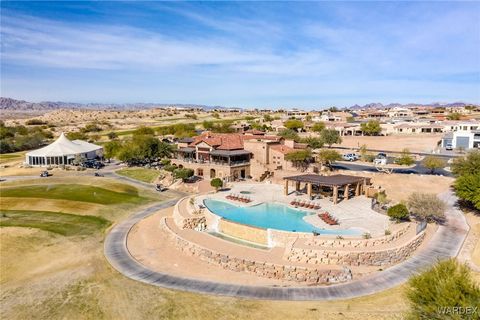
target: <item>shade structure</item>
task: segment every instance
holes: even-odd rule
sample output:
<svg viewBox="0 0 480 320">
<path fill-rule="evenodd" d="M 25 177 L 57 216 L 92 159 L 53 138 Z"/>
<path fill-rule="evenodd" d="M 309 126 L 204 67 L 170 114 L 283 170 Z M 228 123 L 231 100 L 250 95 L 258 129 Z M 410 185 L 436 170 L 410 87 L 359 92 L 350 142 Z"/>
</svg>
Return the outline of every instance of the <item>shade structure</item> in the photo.
<svg viewBox="0 0 480 320">
<path fill-rule="evenodd" d="M 339 188 L 344 187 L 344 200 L 349 198 L 350 187 L 353 187 L 356 196 L 360 195 L 364 186 L 370 184 L 370 178 L 366 177 L 356 176 L 337 174 L 338 175 L 325 176 L 314 174 L 303 174 L 294 176 L 284 177 L 284 191 L 285 195 L 289 195 L 288 186 L 288 182 L 293 180 L 296 184 L 296 190 L 298 191 L 300 183 L 305 183 L 307 187 L 307 193 L 310 198 L 312 195 L 312 186 L 314 185 L 320 187 L 329 187 L 333 189 L 332 197 L 335 205 L 338 201 L 338 195 Z"/>
<path fill-rule="evenodd" d="M 79 156 L 86 159 L 93 159 L 103 155 L 103 147 L 81 140 L 75 140 L 71 141 L 62 133 L 57 140 L 49 145 L 39 149 L 31 151 L 26 153 L 26 163 L 35 166 L 51 165 L 66 164 L 70 164 L 75 157 Z"/>
</svg>

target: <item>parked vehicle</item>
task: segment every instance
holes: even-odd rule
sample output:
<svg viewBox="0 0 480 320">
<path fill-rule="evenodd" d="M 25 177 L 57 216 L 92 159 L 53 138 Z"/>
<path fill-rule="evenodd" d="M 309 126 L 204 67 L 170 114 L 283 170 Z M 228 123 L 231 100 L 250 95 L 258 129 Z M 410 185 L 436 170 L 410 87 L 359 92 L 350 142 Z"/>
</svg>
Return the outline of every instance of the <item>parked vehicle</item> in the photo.
<svg viewBox="0 0 480 320">
<path fill-rule="evenodd" d="M 157 191 L 162 192 L 168 190 L 166 187 L 162 186 L 162 184 L 156 184 L 155 189 Z"/>
<path fill-rule="evenodd" d="M 382 152 L 379 152 L 373 162 L 375 166 L 376 165 L 386 165 L 387 163 L 387 154 Z"/>
<path fill-rule="evenodd" d="M 353 153 L 348 153 L 350 154 L 345 154 L 343 155 L 343 159 L 347 161 L 355 161 L 359 159 L 359 156 L 357 154 Z"/>
<path fill-rule="evenodd" d="M 373 162 L 374 164 L 375 165 L 386 165 L 387 163 L 387 159 L 385 158 L 376 158 L 376 160 L 375 158 Z"/>
<path fill-rule="evenodd" d="M 82 165 L 83 167 L 88 168 L 93 168 L 98 170 L 99 169 L 105 166 L 102 162 L 95 160 L 86 160 Z"/>
<path fill-rule="evenodd" d="M 49 177 L 51 174 L 50 175 L 48 171 L 43 171 L 40 173 L 40 177 Z"/>
<path fill-rule="evenodd" d="M 450 143 L 449 143 L 445 146 L 445 150 L 446 150 L 450 151 L 453 150 L 453 145 Z"/>
</svg>

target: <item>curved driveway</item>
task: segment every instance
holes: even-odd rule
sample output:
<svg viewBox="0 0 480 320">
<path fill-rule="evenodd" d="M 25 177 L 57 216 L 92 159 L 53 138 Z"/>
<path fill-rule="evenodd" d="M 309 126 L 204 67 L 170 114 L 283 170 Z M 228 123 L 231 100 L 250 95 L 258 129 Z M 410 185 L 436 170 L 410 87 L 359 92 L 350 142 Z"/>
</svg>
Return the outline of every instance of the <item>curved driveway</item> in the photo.
<svg viewBox="0 0 480 320">
<path fill-rule="evenodd" d="M 386 270 L 365 278 L 341 284 L 317 287 L 284 287 L 250 286 L 207 281 L 174 276 L 151 270 L 136 261 L 129 253 L 126 242 L 129 230 L 139 221 L 161 209 L 173 206 L 178 199 L 172 200 L 155 205 L 135 214 L 113 228 L 106 238 L 105 243 L 105 256 L 112 266 L 124 275 L 132 279 L 153 285 L 173 289 L 202 293 L 257 299 L 282 300 L 331 300 L 351 298 L 376 293 L 396 286 L 406 281 L 410 276 L 442 259 L 456 256 L 460 250 L 469 228 L 461 211 L 454 207 L 456 197 L 450 192 L 445 192 L 439 196 L 448 203 L 447 215 L 447 223 L 439 228 L 425 248 L 409 259 Z"/>
</svg>

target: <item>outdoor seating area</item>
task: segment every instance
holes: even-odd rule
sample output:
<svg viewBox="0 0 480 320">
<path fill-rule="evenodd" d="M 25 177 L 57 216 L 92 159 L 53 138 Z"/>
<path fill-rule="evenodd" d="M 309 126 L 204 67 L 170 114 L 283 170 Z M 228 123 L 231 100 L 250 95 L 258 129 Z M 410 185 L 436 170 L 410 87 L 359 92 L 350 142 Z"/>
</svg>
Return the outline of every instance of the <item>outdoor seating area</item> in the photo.
<svg viewBox="0 0 480 320">
<path fill-rule="evenodd" d="M 284 177 L 284 195 L 289 196 L 289 184 L 293 183 L 295 187 L 295 194 L 302 192 L 307 194 L 308 198 L 311 200 L 315 198 L 329 198 L 335 205 L 341 200 L 347 200 L 353 197 L 357 197 L 365 193 L 365 191 L 371 183 L 371 179 L 367 177 L 347 175 L 338 174 L 334 175 L 302 174 L 294 176 Z M 328 194 L 324 192 L 328 190 Z"/>
<path fill-rule="evenodd" d="M 293 206 L 296 207 L 300 207 L 309 209 L 313 209 L 317 210 L 321 208 L 321 206 L 317 203 L 303 199 L 295 199 L 289 203 Z"/>
<path fill-rule="evenodd" d="M 317 215 L 327 224 L 330 225 L 337 225 L 339 224 L 337 219 L 334 218 L 331 214 L 327 212 L 324 212 Z"/>
<path fill-rule="evenodd" d="M 248 203 L 252 202 L 252 199 L 249 197 L 239 194 L 233 194 L 233 193 L 226 196 L 226 199 L 234 201 L 240 201 L 238 202 Z"/>
</svg>

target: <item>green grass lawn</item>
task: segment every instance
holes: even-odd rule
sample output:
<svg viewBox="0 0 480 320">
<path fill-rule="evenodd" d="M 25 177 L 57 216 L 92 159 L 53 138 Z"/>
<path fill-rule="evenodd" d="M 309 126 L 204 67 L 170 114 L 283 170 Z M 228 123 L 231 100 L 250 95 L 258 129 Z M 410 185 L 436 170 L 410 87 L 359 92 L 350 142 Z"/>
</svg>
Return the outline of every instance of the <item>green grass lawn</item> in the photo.
<svg viewBox="0 0 480 320">
<path fill-rule="evenodd" d="M 66 236 L 83 235 L 90 235 L 96 232 L 102 231 L 112 223 L 110 221 L 100 217 L 92 216 L 78 215 L 45 211 L 4 210 L 0 210 L 0 227 L 26 227 L 35 228 L 55 233 Z"/>
<path fill-rule="evenodd" d="M 70 184 L 54 184 L 50 185 L 37 185 L 1 188 L 0 193 L 0 197 L 22 197 L 35 198 L 58 199 L 87 202 L 107 205 L 116 204 L 127 203 L 140 204 L 148 199 L 138 195 L 138 190 L 135 188 L 129 188 L 124 192 L 117 192 L 98 187 L 88 185 Z"/>
<path fill-rule="evenodd" d="M 12 153 L 0 154 L 0 163 L 3 163 L 11 161 L 23 159 L 25 156 L 25 152 L 15 152 L 17 153 Z"/>
<path fill-rule="evenodd" d="M 159 175 L 159 171 L 158 170 L 143 168 L 126 168 L 128 169 L 124 169 L 116 171 L 117 174 L 124 176 L 141 181 L 149 183 L 153 182 Z"/>
</svg>

